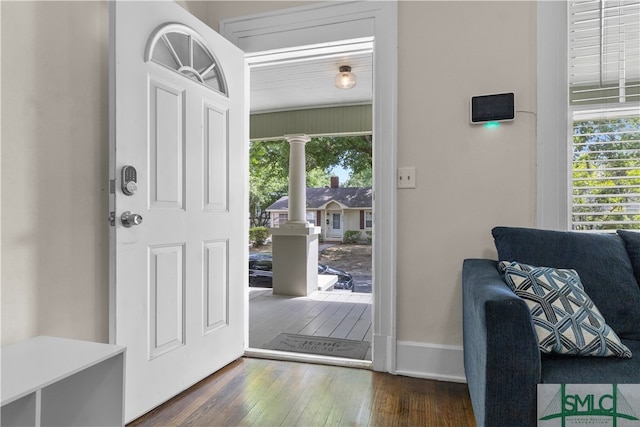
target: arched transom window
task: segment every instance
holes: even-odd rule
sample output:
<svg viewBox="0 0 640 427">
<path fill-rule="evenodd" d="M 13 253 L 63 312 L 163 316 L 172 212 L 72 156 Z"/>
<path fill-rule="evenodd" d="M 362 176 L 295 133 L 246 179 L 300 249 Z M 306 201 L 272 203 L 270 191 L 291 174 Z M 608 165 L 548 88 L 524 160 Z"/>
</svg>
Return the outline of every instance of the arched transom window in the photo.
<svg viewBox="0 0 640 427">
<path fill-rule="evenodd" d="M 208 47 L 203 37 L 190 27 L 176 23 L 171 23 L 162 26 L 155 30 L 148 42 L 144 61 L 153 61 L 192 79 L 222 94 L 228 95 L 226 84 L 222 70 L 214 55 Z"/>
</svg>

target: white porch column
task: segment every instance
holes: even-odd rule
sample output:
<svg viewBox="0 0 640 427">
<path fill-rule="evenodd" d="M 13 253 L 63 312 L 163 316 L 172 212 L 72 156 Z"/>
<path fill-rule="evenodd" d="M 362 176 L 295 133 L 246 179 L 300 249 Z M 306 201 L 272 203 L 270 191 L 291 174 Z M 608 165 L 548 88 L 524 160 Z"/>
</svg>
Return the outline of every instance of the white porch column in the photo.
<svg viewBox="0 0 640 427">
<path fill-rule="evenodd" d="M 310 139 L 307 135 L 301 134 L 284 136 L 290 145 L 288 221 L 277 228 L 271 228 L 273 264 L 273 294 L 296 296 L 306 296 L 318 289 L 318 240 L 320 228 L 306 221 L 306 174 L 305 145 Z"/>
<path fill-rule="evenodd" d="M 306 164 L 305 145 L 310 139 L 307 135 L 303 134 L 284 135 L 290 146 L 289 183 L 288 199 L 289 197 L 288 210 L 288 217 L 287 226 L 297 226 L 308 227 L 309 225 L 306 219 Z"/>
</svg>

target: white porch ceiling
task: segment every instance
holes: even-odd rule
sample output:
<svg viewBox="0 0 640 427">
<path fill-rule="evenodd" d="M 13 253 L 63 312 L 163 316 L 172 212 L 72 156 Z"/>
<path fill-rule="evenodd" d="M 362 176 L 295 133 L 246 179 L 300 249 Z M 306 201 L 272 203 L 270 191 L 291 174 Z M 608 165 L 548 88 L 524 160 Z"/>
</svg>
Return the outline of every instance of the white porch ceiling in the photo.
<svg viewBox="0 0 640 427">
<path fill-rule="evenodd" d="M 258 113 L 346 105 L 368 104 L 372 103 L 373 66 L 372 61 L 372 43 L 358 43 L 349 45 L 329 48 L 325 47 L 290 53 L 265 55 L 266 60 L 250 67 L 250 113 Z M 335 86 L 334 79 L 342 65 L 352 66 L 352 71 L 357 77 L 357 85 L 351 89 L 340 89 Z"/>
</svg>

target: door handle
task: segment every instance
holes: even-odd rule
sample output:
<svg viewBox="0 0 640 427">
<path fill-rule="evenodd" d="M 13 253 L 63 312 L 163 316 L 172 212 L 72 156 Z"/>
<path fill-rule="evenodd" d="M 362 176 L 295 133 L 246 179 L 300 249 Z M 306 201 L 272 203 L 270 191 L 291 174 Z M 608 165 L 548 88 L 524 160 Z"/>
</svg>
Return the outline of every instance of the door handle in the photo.
<svg viewBox="0 0 640 427">
<path fill-rule="evenodd" d="M 121 220 L 123 225 L 128 228 L 141 223 L 143 219 L 141 215 L 132 213 L 129 211 L 125 211 L 121 216 Z"/>
</svg>

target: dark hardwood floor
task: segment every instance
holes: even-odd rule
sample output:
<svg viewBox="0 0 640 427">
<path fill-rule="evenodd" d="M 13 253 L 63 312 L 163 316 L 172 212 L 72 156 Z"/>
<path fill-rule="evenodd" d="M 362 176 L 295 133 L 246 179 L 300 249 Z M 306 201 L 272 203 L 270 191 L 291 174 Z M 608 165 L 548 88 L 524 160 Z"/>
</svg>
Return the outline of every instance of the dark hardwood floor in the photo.
<svg viewBox="0 0 640 427">
<path fill-rule="evenodd" d="M 133 422 L 128 426 L 393 426 L 475 427 L 475 423 L 466 385 L 397 376 L 359 369 L 260 359 L 242 358 L 195 385 L 173 399 Z"/>
</svg>

